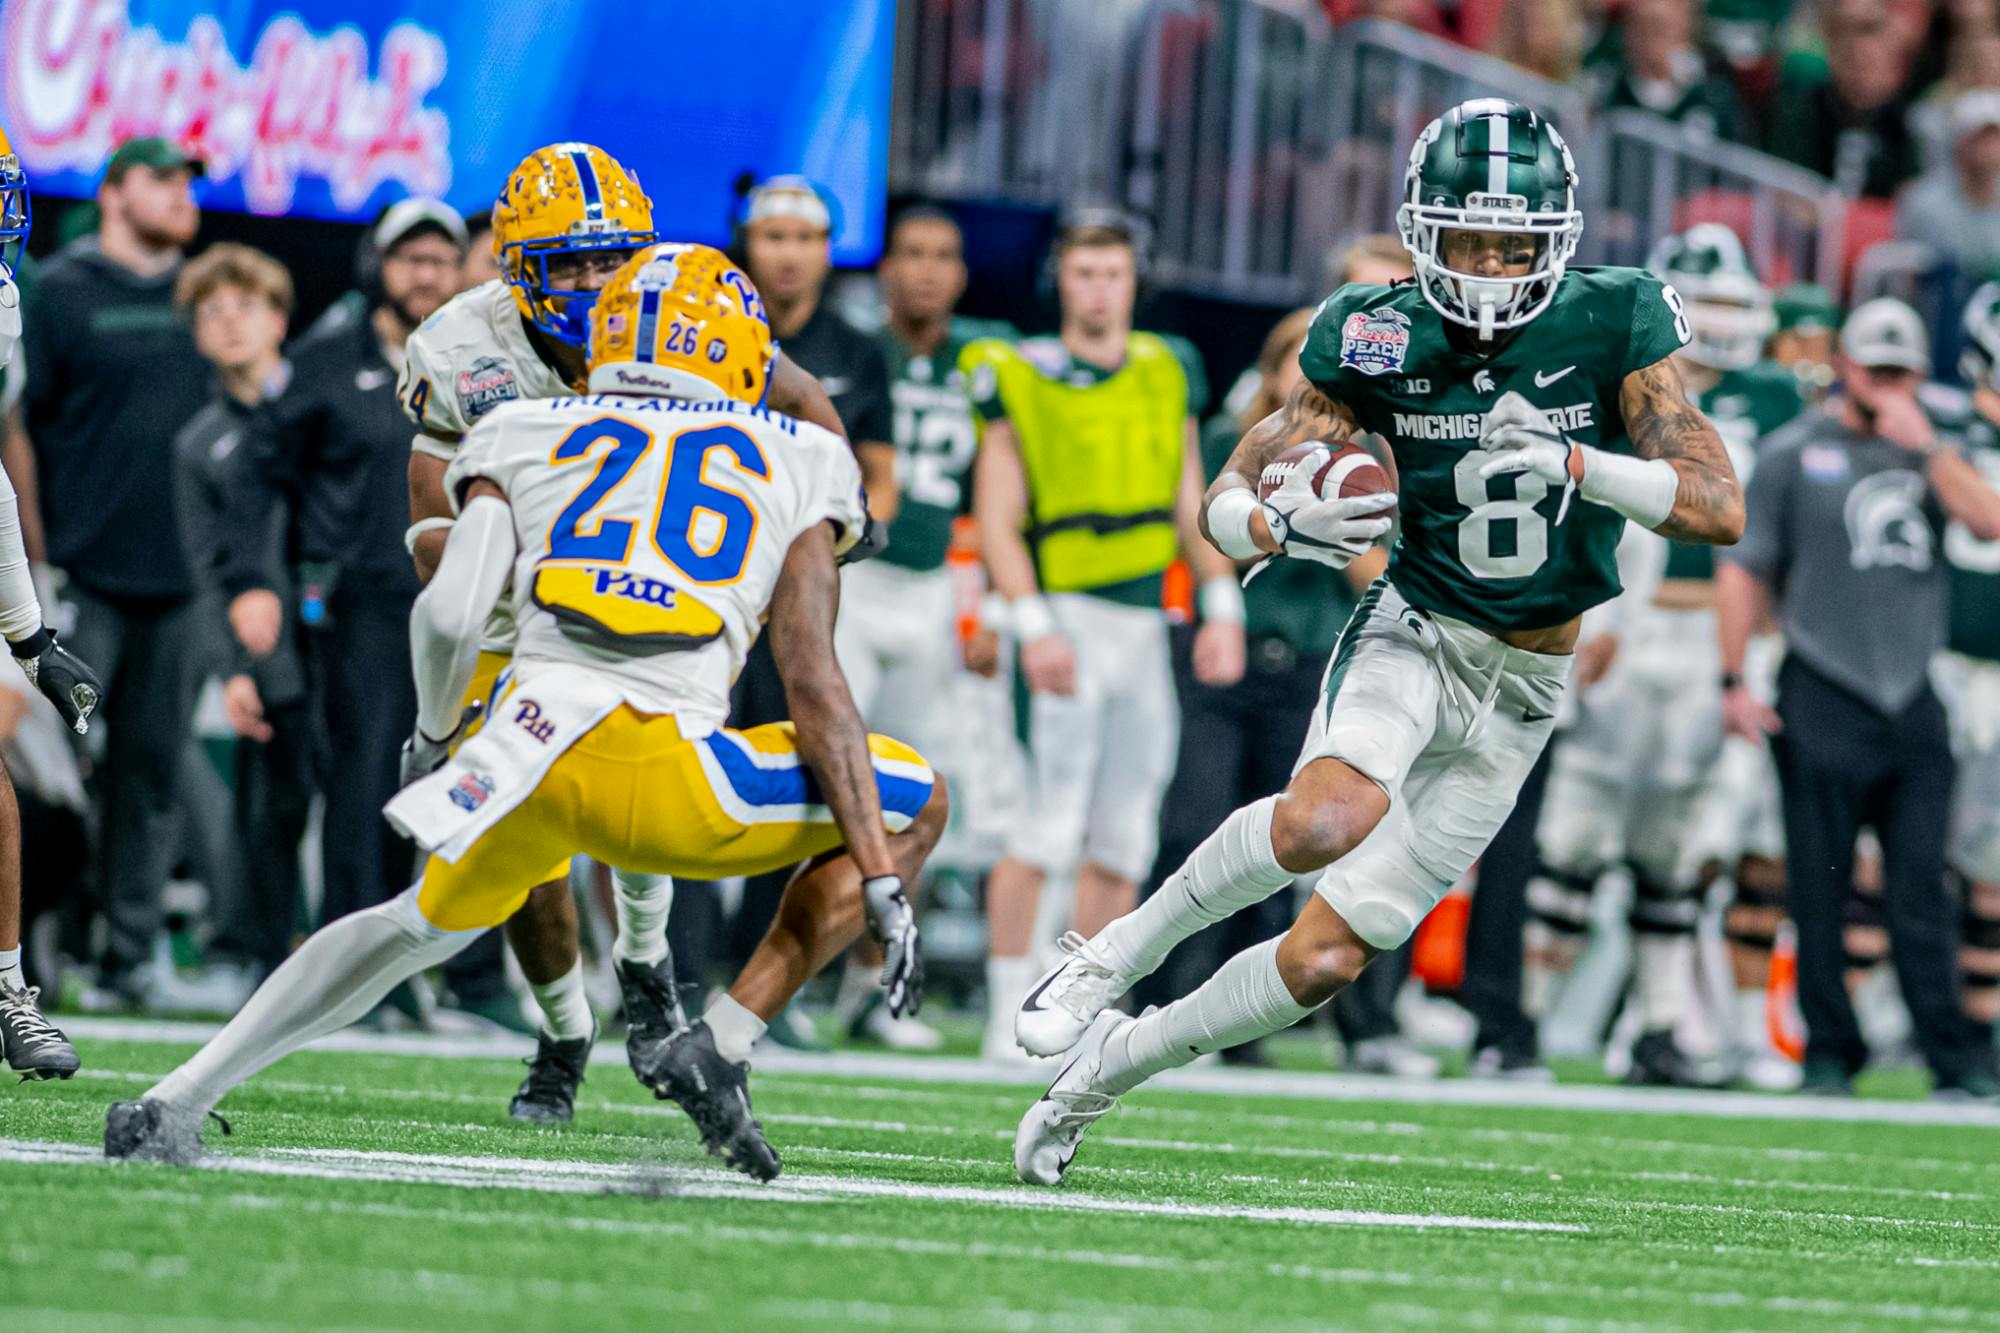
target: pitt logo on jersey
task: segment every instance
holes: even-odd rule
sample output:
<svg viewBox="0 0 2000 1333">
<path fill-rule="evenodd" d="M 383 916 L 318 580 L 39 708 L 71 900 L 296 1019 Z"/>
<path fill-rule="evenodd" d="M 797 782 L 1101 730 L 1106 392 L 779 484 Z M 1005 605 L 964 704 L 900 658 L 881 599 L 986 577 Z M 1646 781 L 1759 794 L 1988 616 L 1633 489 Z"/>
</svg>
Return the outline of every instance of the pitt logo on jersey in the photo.
<svg viewBox="0 0 2000 1333">
<path fill-rule="evenodd" d="M 545 563 L 536 568 L 532 592 L 534 603 L 551 613 L 572 638 L 603 648 L 642 653 L 697 647 L 720 637 L 724 625 L 719 615 L 695 599 L 681 596 L 672 584 L 612 565 Z"/>
</svg>

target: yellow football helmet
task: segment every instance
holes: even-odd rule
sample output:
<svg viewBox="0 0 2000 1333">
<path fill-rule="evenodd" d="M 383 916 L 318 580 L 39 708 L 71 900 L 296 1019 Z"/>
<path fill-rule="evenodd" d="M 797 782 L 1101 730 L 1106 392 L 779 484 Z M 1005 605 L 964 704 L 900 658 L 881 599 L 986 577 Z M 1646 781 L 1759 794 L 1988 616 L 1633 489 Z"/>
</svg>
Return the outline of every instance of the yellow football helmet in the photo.
<svg viewBox="0 0 2000 1333">
<path fill-rule="evenodd" d="M 575 270 L 589 268 L 589 261 L 573 258 L 592 253 L 619 260 L 655 240 L 651 202 L 633 174 L 600 148 L 582 142 L 550 144 L 527 157 L 511 174 L 493 212 L 493 236 L 500 268 L 524 316 L 550 336 L 576 347 L 586 343 L 596 291 L 574 285 Z"/>
<path fill-rule="evenodd" d="M 754 406 L 763 403 L 776 350 L 764 306 L 751 280 L 721 252 L 700 244 L 655 244 L 630 257 L 595 299 L 588 353 L 591 391 L 668 393 L 691 396 L 718 389 L 728 397 Z"/>
<path fill-rule="evenodd" d="M 15 154 L 4 130 L 0 128 L 0 280 L 11 278 L 16 270 L 21 249 L 30 230 L 31 218 L 27 179 L 19 159 Z"/>
</svg>

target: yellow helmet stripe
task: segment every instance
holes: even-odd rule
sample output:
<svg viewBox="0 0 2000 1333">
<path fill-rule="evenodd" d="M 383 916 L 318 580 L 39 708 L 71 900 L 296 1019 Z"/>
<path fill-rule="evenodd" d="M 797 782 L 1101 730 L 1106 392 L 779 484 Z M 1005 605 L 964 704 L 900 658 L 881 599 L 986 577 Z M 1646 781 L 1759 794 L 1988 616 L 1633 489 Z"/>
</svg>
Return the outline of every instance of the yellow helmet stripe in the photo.
<svg viewBox="0 0 2000 1333">
<path fill-rule="evenodd" d="M 658 314 L 661 292 L 656 288 L 645 291 L 642 297 L 635 341 L 635 355 L 638 362 L 655 363 Z"/>
<path fill-rule="evenodd" d="M 601 221 L 604 216 L 604 205 L 598 177 L 590 162 L 587 150 L 570 150 L 569 155 L 577 173 L 585 207 L 586 220 Z"/>
</svg>

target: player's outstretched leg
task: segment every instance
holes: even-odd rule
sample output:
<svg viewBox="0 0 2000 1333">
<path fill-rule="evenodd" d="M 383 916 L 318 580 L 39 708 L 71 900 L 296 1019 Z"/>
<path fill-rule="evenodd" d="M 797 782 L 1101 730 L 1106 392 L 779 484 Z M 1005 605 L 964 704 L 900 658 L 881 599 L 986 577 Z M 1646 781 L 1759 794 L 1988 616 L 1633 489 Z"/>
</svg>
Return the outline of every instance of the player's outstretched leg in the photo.
<svg viewBox="0 0 2000 1333">
<path fill-rule="evenodd" d="M 675 980 L 674 965 L 665 931 L 673 900 L 674 882 L 670 876 L 613 869 L 618 929 L 611 952 L 627 1023 L 626 1044 L 629 1064 L 638 1076 L 644 1053 L 688 1025 Z"/>
<path fill-rule="evenodd" d="M 20 817 L 13 786 L 4 766 L 0 766 L 0 1057 L 26 1081 L 71 1078 L 81 1066 L 75 1049 L 39 1009 L 39 989 L 29 986 L 23 971 L 21 943 L 22 915 Z"/>
<path fill-rule="evenodd" d="M 106 1121 L 106 1156 L 187 1162 L 199 1151 L 201 1121 L 227 1092 L 286 1054 L 360 1019 L 406 978 L 449 959 L 476 938 L 478 931 L 445 931 L 428 922 L 418 905 L 415 886 L 386 903 L 346 916 L 315 933 L 262 984 L 240 1012 L 207 1045 L 138 1100 L 114 1104 Z"/>
<path fill-rule="evenodd" d="M 1085 941 L 1071 933 L 1060 942 L 1070 956 L 1032 987 L 1016 1016 L 1016 1037 L 1024 1049 L 1036 1055 L 1058 1055 L 1076 1044 L 1100 1013 L 1140 979 L 1156 969 L 1179 942 L 1288 886 L 1295 878 L 1322 869 L 1360 843 L 1388 809 L 1382 789 L 1341 760 L 1322 758 L 1305 765 L 1281 795 L 1260 800 L 1235 811 L 1150 898 Z"/>
<path fill-rule="evenodd" d="M 536 1052 L 527 1062 L 528 1072 L 508 1105 L 511 1118 L 534 1124 L 569 1122 L 574 1116 L 574 1101 L 598 1029 L 583 981 L 579 942 L 580 925 L 566 875 L 536 885 L 505 924 L 504 931 L 543 1018 L 538 1028 Z"/>
<path fill-rule="evenodd" d="M 1203 986 L 1177 1002 L 1134 1019 L 1115 1012 L 1101 1013 L 1088 1028 L 1068 1064 L 1023 1119 L 1016 1133 L 1014 1155 L 1017 1173 L 1027 1184 L 1054 1185 L 1061 1180 L 1088 1129 L 1126 1093 L 1157 1073 L 1186 1064 L 1202 1055 L 1254 1040 L 1289 1027 L 1329 1000 L 1356 977 L 1378 950 L 1362 939 L 1322 898 L 1314 896 L 1286 936 L 1257 945 L 1230 958 Z"/>
<path fill-rule="evenodd" d="M 780 1159 L 755 1121 L 748 1094 L 748 1059 L 752 1045 L 803 986 L 858 939 L 864 926 L 860 873 L 845 853 L 826 853 L 807 864 L 787 886 L 773 923 L 728 992 L 713 999 L 703 1017 L 641 1054 L 634 1071 L 661 1098 L 674 1101 L 693 1118 L 709 1151 L 757 1179 L 769 1181 L 779 1173 Z M 941 775 L 934 778 L 931 796 L 909 827 L 888 839 L 899 876 L 912 884 L 944 829 L 948 815 L 947 787 Z"/>
</svg>

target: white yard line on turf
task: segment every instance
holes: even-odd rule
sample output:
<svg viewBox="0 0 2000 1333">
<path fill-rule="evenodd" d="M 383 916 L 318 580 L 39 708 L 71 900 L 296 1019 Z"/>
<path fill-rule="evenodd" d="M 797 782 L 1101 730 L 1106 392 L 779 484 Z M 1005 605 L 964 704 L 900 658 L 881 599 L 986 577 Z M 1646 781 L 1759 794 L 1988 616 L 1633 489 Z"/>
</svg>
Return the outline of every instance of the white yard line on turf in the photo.
<svg viewBox="0 0 2000 1333">
<path fill-rule="evenodd" d="M 1301 1072 L 1190 1068 L 1170 1071 L 1149 1086 L 1241 1096 L 1555 1110 L 1592 1110 L 1751 1119 L 2000 1127 L 2000 1108 L 1955 1103 L 1772 1096 L 1766 1094 L 1630 1088 L 1580 1084 L 1524 1084 L 1479 1080 L 1414 1080 Z M 1048 1073 L 966 1058 L 845 1052 L 816 1055 L 760 1047 L 754 1065 L 762 1073 L 898 1079 L 921 1083 L 1042 1085 Z M 515 1059 L 531 1051 L 526 1037 L 372 1033 L 349 1029 L 313 1044 L 315 1050 L 460 1059 Z M 219 1024 L 83 1018 L 65 1020 L 71 1039 L 164 1043 L 201 1043 L 219 1031 Z M 599 1043 L 592 1064 L 620 1065 L 625 1055 L 614 1043 Z"/>
<path fill-rule="evenodd" d="M 1304 1145 L 1170 1139 L 1105 1133 L 1092 1141 L 1112 1146 L 1162 1152 L 1255 1156 L 1336 1162 L 1352 1165 L 1414 1166 L 1549 1178 L 1603 1179 L 1935 1200 L 1971 1203 L 1990 1201 L 1993 1195 L 1965 1190 L 1919 1189 L 1838 1181 L 1652 1171 L 1584 1166 L 1570 1160 L 1503 1162 L 1454 1156 L 1354 1151 Z M 759 1117 L 768 1124 L 888 1133 L 1011 1141 L 1012 1131 L 983 1129 L 972 1125 L 926 1124 L 825 1115 L 763 1112 Z M 493 1097 L 431 1089 L 375 1087 L 367 1095 L 388 1100 L 491 1107 L 497 1103 Z M 655 1104 L 600 1101 L 582 1103 L 582 1111 L 681 1120 L 678 1108 Z M 258 1086 L 268 1091 L 320 1096 L 347 1096 L 351 1090 L 347 1085 L 260 1078 Z M 77 1076 L 94 1080 L 151 1083 L 159 1075 L 85 1069 Z M 981 1165 L 989 1159 L 882 1153 L 883 1160 L 925 1161 L 943 1164 Z M 468 1132 L 507 1134 L 513 1126 L 468 1123 L 458 1128 Z M 1090 1170 L 1144 1177 L 1168 1173 L 1091 1165 Z M 856 1150 L 793 1146 L 787 1150 L 869 1156 Z M 421 1127 L 429 1122 L 370 1118 L 369 1124 Z M 647 1141 L 634 1136 L 597 1134 L 599 1140 Z M 307 1117 L 306 1113 L 279 1110 L 266 1115 Z M 1237 1176 L 1251 1183 L 1266 1183 L 1264 1176 Z M 1314 1133 L 1326 1130 L 1324 1122 L 1313 1126 Z"/>
<path fill-rule="evenodd" d="M 1042 1210 L 1279 1222 L 1303 1225 L 1582 1233 L 1589 1229 L 1575 1224 L 1475 1217 L 1296 1207 L 1248 1207 L 1107 1198 L 1061 1191 L 933 1185 L 869 1178 L 792 1175 L 779 1185 L 760 1186 L 726 1170 L 647 1164 L 561 1162 L 544 1159 L 321 1149 L 285 1149 L 262 1153 L 211 1154 L 202 1160 L 201 1169 L 334 1179 L 358 1179 L 564 1193 L 620 1192 L 805 1202 L 879 1197 Z M 91 1146 L 0 1138 L 0 1161 L 47 1164 L 104 1163 L 101 1151 Z"/>
</svg>

